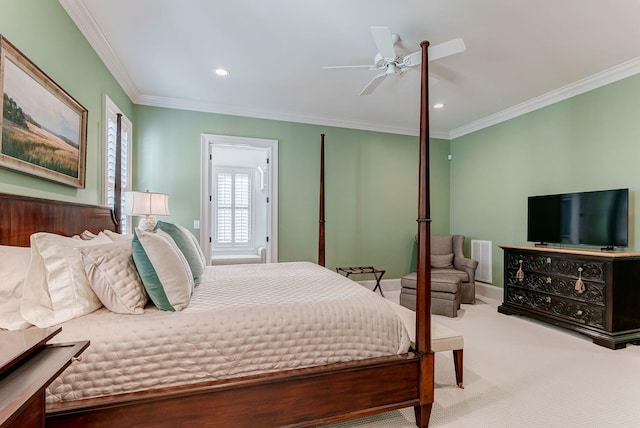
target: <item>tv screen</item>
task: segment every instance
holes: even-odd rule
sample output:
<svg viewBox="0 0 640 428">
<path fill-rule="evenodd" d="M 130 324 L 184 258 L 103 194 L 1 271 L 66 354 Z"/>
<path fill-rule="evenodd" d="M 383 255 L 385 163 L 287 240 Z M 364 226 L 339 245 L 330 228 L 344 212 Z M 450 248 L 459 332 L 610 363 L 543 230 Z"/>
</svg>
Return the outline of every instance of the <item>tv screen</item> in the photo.
<svg viewBox="0 0 640 428">
<path fill-rule="evenodd" d="M 628 247 L 628 189 L 609 190 L 536 196 L 528 197 L 528 217 L 527 240 L 531 242 L 616 247 Z"/>
</svg>

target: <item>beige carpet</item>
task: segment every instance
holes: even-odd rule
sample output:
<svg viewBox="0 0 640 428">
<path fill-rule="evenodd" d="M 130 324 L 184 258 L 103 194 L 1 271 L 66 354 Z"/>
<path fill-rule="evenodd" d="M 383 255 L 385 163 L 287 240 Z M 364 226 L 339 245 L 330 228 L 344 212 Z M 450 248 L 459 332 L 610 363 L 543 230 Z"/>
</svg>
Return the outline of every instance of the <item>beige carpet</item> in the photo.
<svg viewBox="0 0 640 428">
<path fill-rule="evenodd" d="M 430 427 L 481 428 L 542 428 L 575 428 L 640 427 L 640 346 L 629 345 L 626 349 L 614 351 L 595 345 L 586 337 L 522 317 L 501 315 L 497 311 L 498 301 L 482 297 L 476 305 L 463 305 L 457 318 L 434 316 L 436 322 L 463 333 L 465 342 L 464 359 L 464 389 L 456 388 L 452 356 L 450 352 L 436 354 L 436 389 Z M 360 427 L 373 428 L 396 428 L 415 427 L 413 412 L 411 408 L 324 426 L 332 428 Z M 395 296 L 391 293 L 385 293 L 392 300 Z"/>
</svg>

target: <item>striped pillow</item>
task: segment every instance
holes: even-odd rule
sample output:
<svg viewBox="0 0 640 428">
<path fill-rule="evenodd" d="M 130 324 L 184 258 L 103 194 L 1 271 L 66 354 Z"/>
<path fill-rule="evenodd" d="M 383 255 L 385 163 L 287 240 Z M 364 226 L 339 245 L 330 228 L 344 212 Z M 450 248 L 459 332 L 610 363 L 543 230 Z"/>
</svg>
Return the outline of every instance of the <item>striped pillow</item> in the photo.
<svg viewBox="0 0 640 428">
<path fill-rule="evenodd" d="M 147 232 L 136 228 L 132 242 L 132 251 L 134 262 L 148 296 L 160 310 L 171 311 L 180 311 L 188 306 L 194 285 L 194 282 L 189 265 L 185 258 L 172 238 L 161 230 L 155 232 Z"/>
<path fill-rule="evenodd" d="M 185 257 L 189 265 L 196 285 L 199 283 L 204 271 L 206 263 L 204 256 L 197 240 L 190 231 L 182 226 L 176 224 L 160 221 L 158 221 L 155 228 L 156 232 L 159 229 L 169 234 Z"/>
</svg>

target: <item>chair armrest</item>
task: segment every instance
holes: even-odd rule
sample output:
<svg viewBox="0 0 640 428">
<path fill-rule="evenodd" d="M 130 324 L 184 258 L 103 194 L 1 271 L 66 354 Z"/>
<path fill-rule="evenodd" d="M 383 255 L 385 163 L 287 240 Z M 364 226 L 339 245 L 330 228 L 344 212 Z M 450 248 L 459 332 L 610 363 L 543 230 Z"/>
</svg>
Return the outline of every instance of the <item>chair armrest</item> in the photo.
<svg viewBox="0 0 640 428">
<path fill-rule="evenodd" d="M 457 258 L 454 263 L 456 268 L 463 271 L 467 273 L 469 278 L 469 282 L 471 283 L 475 282 L 475 273 L 478 265 L 478 261 L 468 258 Z"/>
<path fill-rule="evenodd" d="M 461 260 L 461 266 L 464 266 L 472 269 L 476 269 L 479 263 L 478 261 L 469 258 L 465 258 Z"/>
</svg>

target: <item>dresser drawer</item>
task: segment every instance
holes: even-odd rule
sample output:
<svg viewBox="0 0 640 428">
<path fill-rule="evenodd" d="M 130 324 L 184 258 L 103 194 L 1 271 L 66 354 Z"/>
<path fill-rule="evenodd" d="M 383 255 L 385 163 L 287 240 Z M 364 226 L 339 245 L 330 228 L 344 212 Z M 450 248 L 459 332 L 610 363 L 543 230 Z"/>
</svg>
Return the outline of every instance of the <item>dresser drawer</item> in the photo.
<svg viewBox="0 0 640 428">
<path fill-rule="evenodd" d="M 603 328 L 605 324 L 605 307 L 561 297 L 548 295 L 543 293 L 533 292 L 528 290 L 515 288 L 509 288 L 505 290 L 505 303 L 540 312 L 546 315 L 550 315 L 559 317 L 565 320 L 570 320 L 582 324 L 598 328 Z"/>
<path fill-rule="evenodd" d="M 592 261 L 554 255 L 542 254 L 510 253 L 506 255 L 507 268 L 518 270 L 522 260 L 522 270 L 526 272 L 535 272 L 563 276 L 577 279 L 580 275 L 583 280 L 595 282 L 605 282 L 606 262 Z M 582 269 L 581 273 L 578 269 Z"/>
<path fill-rule="evenodd" d="M 584 287 L 584 291 L 576 290 L 576 282 L 578 278 L 568 277 L 529 271 L 523 271 L 524 275 L 522 279 L 517 279 L 517 269 L 508 269 L 506 281 L 507 285 L 536 292 L 540 292 L 561 297 L 565 297 L 589 303 L 603 305 L 605 304 L 605 287 L 604 283 L 583 280 Z"/>
</svg>

